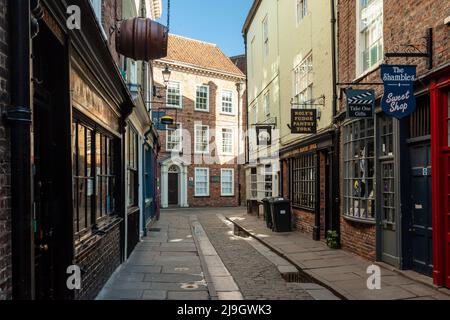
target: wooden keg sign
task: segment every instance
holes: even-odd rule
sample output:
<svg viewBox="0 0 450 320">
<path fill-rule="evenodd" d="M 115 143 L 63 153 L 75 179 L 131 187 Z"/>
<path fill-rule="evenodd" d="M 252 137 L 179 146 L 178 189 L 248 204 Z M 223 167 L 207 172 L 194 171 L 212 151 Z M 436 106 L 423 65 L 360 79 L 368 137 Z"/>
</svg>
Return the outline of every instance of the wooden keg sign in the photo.
<svg viewBox="0 0 450 320">
<path fill-rule="evenodd" d="M 162 58 L 167 56 L 168 44 L 168 28 L 150 19 L 138 18 L 123 20 L 119 25 L 116 35 L 116 50 L 121 54 L 136 61 L 148 61 Z"/>
</svg>

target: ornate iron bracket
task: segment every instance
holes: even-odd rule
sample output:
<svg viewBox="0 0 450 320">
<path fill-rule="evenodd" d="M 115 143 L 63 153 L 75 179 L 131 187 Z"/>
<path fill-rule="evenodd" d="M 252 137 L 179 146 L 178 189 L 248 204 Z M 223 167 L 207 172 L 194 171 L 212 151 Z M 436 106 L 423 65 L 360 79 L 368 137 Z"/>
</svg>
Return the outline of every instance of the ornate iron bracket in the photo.
<svg viewBox="0 0 450 320">
<path fill-rule="evenodd" d="M 325 103 L 326 99 L 325 95 L 323 95 L 321 96 L 302 103 L 298 103 L 293 100 L 295 99 L 291 99 L 291 105 L 292 107 L 297 106 L 305 107 L 314 106 L 320 106 L 325 107 Z"/>
<path fill-rule="evenodd" d="M 395 52 L 385 53 L 385 57 L 388 58 L 402 57 L 405 58 L 427 58 L 427 67 L 429 70 L 433 68 L 433 32 L 432 28 L 428 28 L 426 35 L 424 38 L 425 40 L 426 52 L 423 52 L 418 48 L 414 45 L 410 44 L 404 45 L 399 45 L 398 48 L 401 47 L 405 48 L 405 52 Z"/>
</svg>

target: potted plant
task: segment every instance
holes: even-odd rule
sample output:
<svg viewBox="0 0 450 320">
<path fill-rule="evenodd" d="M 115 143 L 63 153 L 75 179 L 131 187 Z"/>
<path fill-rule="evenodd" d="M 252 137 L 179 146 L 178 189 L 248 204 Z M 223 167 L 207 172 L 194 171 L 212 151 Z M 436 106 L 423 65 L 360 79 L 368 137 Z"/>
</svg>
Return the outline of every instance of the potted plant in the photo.
<svg viewBox="0 0 450 320">
<path fill-rule="evenodd" d="M 339 247 L 338 238 L 339 236 L 337 232 L 333 230 L 329 230 L 327 233 L 326 242 L 329 248 L 330 247 L 332 249 L 338 249 Z"/>
</svg>

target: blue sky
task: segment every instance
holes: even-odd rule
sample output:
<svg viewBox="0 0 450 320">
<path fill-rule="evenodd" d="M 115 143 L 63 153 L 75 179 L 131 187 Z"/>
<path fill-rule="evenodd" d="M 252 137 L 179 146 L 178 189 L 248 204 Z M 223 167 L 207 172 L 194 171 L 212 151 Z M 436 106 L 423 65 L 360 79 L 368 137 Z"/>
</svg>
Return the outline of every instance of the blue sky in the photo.
<svg viewBox="0 0 450 320">
<path fill-rule="evenodd" d="M 176 34 L 200 40 L 217 44 L 227 56 L 232 56 L 244 53 L 244 43 L 241 31 L 253 0 L 171 0 L 171 27 L 170 32 Z M 167 22 L 167 0 L 163 0 L 164 12 L 163 17 L 158 21 L 165 25 Z"/>
</svg>

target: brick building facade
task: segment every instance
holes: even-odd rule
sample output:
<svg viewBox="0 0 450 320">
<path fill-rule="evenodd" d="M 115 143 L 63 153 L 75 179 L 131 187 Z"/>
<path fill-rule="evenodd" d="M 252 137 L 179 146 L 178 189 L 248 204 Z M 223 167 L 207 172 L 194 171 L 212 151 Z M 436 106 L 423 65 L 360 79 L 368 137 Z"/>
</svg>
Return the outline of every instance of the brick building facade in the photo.
<svg viewBox="0 0 450 320">
<path fill-rule="evenodd" d="M 239 190 L 245 189 L 245 182 L 240 174 L 243 162 L 245 142 L 243 138 L 244 120 L 245 115 L 243 102 L 244 84 L 245 76 L 221 50 L 215 45 L 170 34 L 169 41 L 168 57 L 155 61 L 154 75 L 157 86 L 155 94 L 158 101 L 152 107 L 155 122 L 164 114 L 172 116 L 176 124 L 182 128 L 177 130 L 159 130 L 162 148 L 160 153 L 161 205 L 163 209 L 170 206 L 193 207 L 218 206 L 239 206 Z M 165 90 L 162 72 L 166 66 L 171 70 L 171 78 Z M 163 125 L 158 129 L 165 129 Z"/>
<path fill-rule="evenodd" d="M 439 201 L 434 199 L 442 198 L 446 191 L 439 186 L 437 172 L 442 169 L 438 155 L 433 159 L 433 170 L 431 170 L 431 155 L 436 153 L 435 145 L 438 141 L 447 146 L 438 137 L 446 130 L 433 120 L 433 114 L 440 112 L 447 117 L 445 106 L 433 103 L 433 96 L 440 97 L 447 94 L 444 75 L 449 73 L 450 56 L 449 37 L 449 26 L 444 22 L 450 11 L 450 5 L 447 1 L 430 0 L 417 2 L 411 1 L 400 4 L 396 1 L 343 1 L 338 1 L 338 80 L 340 84 L 339 99 L 341 136 L 340 151 L 341 163 L 340 177 L 341 203 L 341 246 L 368 259 L 382 261 L 403 269 L 412 269 L 435 278 L 435 283 L 443 284 L 445 253 L 439 249 L 447 245 L 440 231 L 445 219 L 444 206 L 437 213 Z M 417 65 L 417 81 L 414 86 L 417 108 L 411 116 L 400 120 L 389 117 L 381 110 L 380 103 L 383 92 L 379 66 L 384 63 L 398 65 Z M 375 118 L 366 120 L 355 120 L 345 119 L 346 103 L 346 90 L 350 88 L 357 89 L 374 89 L 377 98 Z M 404 57 L 386 58 L 385 53 L 427 52 L 427 38 L 430 33 L 431 62 L 425 58 Z M 433 196 L 430 190 L 433 180 Z M 435 84 L 440 89 L 434 90 Z"/>
<path fill-rule="evenodd" d="M 12 280 L 11 257 L 11 222 L 10 191 L 10 149 L 9 144 L 10 142 L 8 129 L 4 122 L 4 118 L 0 117 L 0 300 L 10 299 L 12 295 Z M 8 13 L 8 5 L 7 0 L 0 0 L 0 113 L 3 114 L 9 104 L 9 70 L 8 47 L 9 38 Z"/>
</svg>

